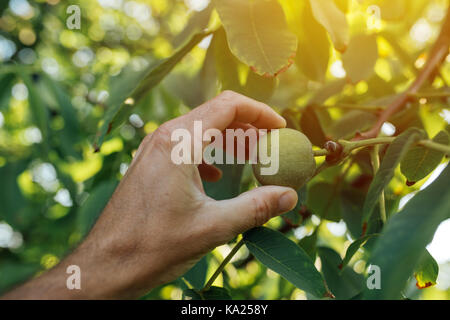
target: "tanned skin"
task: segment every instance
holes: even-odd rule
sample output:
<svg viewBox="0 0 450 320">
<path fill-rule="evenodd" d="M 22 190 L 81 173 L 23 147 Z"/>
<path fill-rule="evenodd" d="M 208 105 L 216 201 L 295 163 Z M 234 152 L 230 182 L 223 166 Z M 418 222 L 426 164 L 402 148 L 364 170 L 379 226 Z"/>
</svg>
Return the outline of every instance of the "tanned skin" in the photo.
<svg viewBox="0 0 450 320">
<path fill-rule="evenodd" d="M 225 91 L 215 98 L 196 108 L 187 114 L 163 124 L 154 132 L 144 138 L 127 172 L 90 233 L 77 249 L 52 269 L 6 294 L 2 299 L 130 299 L 137 298 L 159 285 L 169 282 L 182 275 L 207 253 L 218 246 L 226 243 L 242 232 L 265 223 L 273 217 L 291 210 L 297 203 L 297 194 L 293 189 L 275 186 L 258 187 L 229 200 L 217 201 L 205 195 L 201 180 L 218 181 L 222 173 L 211 165 L 175 165 L 171 160 L 171 151 L 174 144 L 171 140 L 172 131 L 179 128 L 186 128 L 193 134 L 193 121 L 202 120 L 203 129 L 216 128 L 222 131 L 228 128 L 242 127 L 250 130 L 283 128 L 286 124 L 285 120 L 266 105 L 230 91 Z M 65 284 L 69 275 L 65 271 L 69 265 L 78 265 L 81 270 L 81 289 L 69 290 Z"/>
</svg>

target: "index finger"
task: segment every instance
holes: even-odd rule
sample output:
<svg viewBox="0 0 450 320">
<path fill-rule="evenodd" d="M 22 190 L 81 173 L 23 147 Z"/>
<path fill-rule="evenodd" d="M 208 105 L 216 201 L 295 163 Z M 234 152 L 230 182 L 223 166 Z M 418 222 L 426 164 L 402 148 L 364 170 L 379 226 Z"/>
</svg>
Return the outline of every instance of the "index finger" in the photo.
<svg viewBox="0 0 450 320">
<path fill-rule="evenodd" d="M 285 119 L 278 114 L 271 108 L 265 104 L 231 91 L 223 91 L 220 95 L 200 106 L 194 109 L 184 116 L 174 120 L 174 125 L 191 128 L 195 121 L 202 121 L 202 126 L 204 131 L 211 129 L 218 129 L 222 131 L 229 127 L 234 122 L 238 122 L 251 125 L 257 128 L 264 129 L 274 129 L 283 128 L 287 125 Z"/>
</svg>

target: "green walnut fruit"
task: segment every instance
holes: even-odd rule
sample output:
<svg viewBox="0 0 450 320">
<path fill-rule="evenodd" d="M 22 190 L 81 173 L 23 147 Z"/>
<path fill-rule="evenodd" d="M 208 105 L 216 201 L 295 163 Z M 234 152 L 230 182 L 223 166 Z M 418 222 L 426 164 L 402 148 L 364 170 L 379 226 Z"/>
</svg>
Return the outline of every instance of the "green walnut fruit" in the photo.
<svg viewBox="0 0 450 320">
<path fill-rule="evenodd" d="M 253 152 L 257 152 L 259 148 L 263 148 L 267 142 L 267 149 L 265 152 L 273 162 L 264 164 L 258 156 L 257 164 L 253 164 L 253 172 L 257 180 L 263 185 L 274 185 L 290 187 L 297 190 L 305 184 L 314 174 L 316 166 L 311 143 L 307 137 L 302 133 L 296 130 L 286 128 L 278 130 L 278 149 L 271 146 L 273 142 L 277 142 L 274 135 L 274 141 L 272 142 L 272 138 L 273 133 L 271 132 L 261 138 Z M 261 169 L 270 167 L 274 168 L 278 167 L 278 171 L 274 174 L 262 174 Z"/>
</svg>

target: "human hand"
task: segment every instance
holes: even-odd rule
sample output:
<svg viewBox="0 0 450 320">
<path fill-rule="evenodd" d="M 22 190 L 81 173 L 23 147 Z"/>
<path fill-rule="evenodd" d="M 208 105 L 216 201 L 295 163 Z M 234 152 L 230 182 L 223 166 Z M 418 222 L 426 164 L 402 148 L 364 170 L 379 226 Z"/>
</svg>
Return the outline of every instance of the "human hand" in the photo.
<svg viewBox="0 0 450 320">
<path fill-rule="evenodd" d="M 194 121 L 202 121 L 203 129 L 215 128 L 222 131 L 231 127 L 245 127 L 254 130 L 258 128 L 271 129 L 286 127 L 285 120 L 266 105 L 233 92 L 225 91 L 214 99 L 194 109 L 187 114 L 161 125 L 153 134 L 149 134 L 142 142 L 127 172 L 89 235 L 76 251 L 50 272 L 56 280 L 58 272 L 66 276 L 65 271 L 68 265 L 78 265 L 82 273 L 81 290 L 72 290 L 66 298 L 136 298 L 152 288 L 175 279 L 185 273 L 204 255 L 217 246 L 226 243 L 242 232 L 265 223 L 271 218 L 290 210 L 297 204 L 297 194 L 293 189 L 275 186 L 268 186 L 256 188 L 230 200 L 216 201 L 207 196 L 203 189 L 201 179 L 212 181 L 220 179 L 221 173 L 215 167 L 203 164 L 198 166 L 185 164 L 177 165 L 171 161 L 171 151 L 174 144 L 171 140 L 171 132 L 182 127 L 192 132 Z M 60 290 L 56 298 L 65 297 L 64 290 Z M 48 297 L 52 298 L 52 291 L 48 289 Z"/>
</svg>

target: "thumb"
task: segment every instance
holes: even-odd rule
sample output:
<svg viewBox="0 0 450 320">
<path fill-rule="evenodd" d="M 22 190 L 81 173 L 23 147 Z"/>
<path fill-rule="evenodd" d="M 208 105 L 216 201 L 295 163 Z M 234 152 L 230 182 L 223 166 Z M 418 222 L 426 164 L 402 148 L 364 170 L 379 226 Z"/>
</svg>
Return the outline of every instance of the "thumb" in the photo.
<svg viewBox="0 0 450 320">
<path fill-rule="evenodd" d="M 216 202 L 219 207 L 216 213 L 221 224 L 231 232 L 236 235 L 257 226 L 261 226 L 273 217 L 280 215 L 291 210 L 296 206 L 298 199 L 297 193 L 291 188 L 275 186 L 266 186 L 256 188 L 242 194 L 234 199 Z"/>
</svg>

